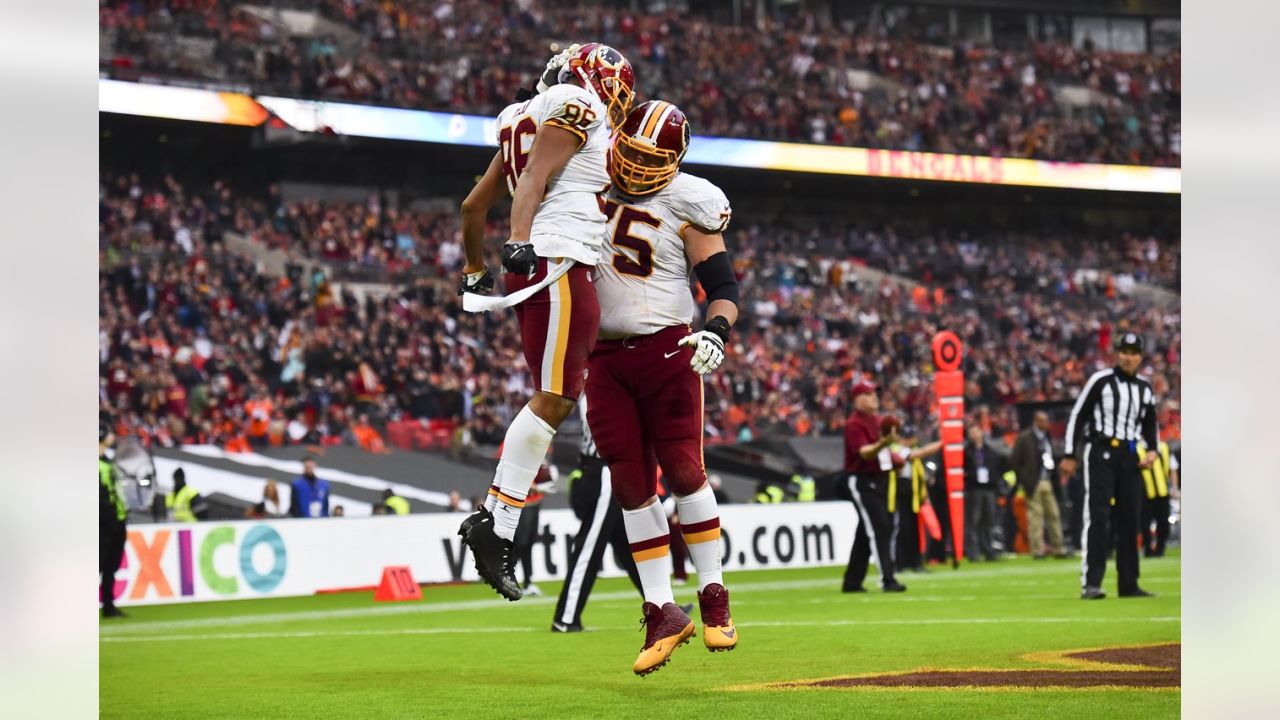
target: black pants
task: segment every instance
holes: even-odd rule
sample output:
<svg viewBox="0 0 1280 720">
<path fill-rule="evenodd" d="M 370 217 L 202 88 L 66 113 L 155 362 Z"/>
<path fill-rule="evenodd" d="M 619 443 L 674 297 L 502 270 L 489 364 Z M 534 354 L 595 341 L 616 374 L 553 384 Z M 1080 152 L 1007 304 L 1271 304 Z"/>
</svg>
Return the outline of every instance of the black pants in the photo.
<svg viewBox="0 0 1280 720">
<path fill-rule="evenodd" d="M 513 538 L 513 542 L 523 575 L 523 586 L 527 587 L 531 581 L 532 557 L 533 546 L 539 532 L 540 510 L 540 503 L 526 505 L 522 511 Z"/>
<path fill-rule="evenodd" d="M 114 607 L 114 599 L 113 595 L 115 582 L 114 574 L 119 570 L 124 550 L 127 534 L 126 525 L 123 521 L 118 523 L 100 524 L 99 560 L 100 580 L 100 591 L 104 608 Z"/>
<path fill-rule="evenodd" d="M 622 518 L 621 508 L 613 497 L 607 466 L 597 458 L 584 457 L 581 462 L 582 475 L 573 482 L 570 492 L 570 503 L 581 524 L 572 544 L 564 582 L 558 599 L 553 622 L 566 625 L 580 624 L 582 613 L 602 565 L 605 549 L 611 547 L 615 563 L 626 571 L 643 598 L 638 572 L 630 551 Z"/>
<path fill-rule="evenodd" d="M 1145 554 L 1150 557 L 1159 557 L 1164 555 L 1170 531 L 1169 517 L 1170 513 L 1170 500 L 1168 496 L 1152 498 L 1144 498 L 1141 526 Z"/>
<path fill-rule="evenodd" d="M 923 568 L 923 560 L 920 552 L 918 515 L 913 509 L 912 503 L 913 495 L 909 479 L 904 490 L 903 481 L 900 477 L 896 501 L 896 511 L 893 516 L 893 560 L 895 568 L 919 570 Z"/>
<path fill-rule="evenodd" d="M 996 554 L 992 538 L 993 529 L 997 521 L 997 492 L 993 489 L 977 489 L 971 488 L 965 490 L 965 555 L 968 560 L 977 560 L 979 556 L 989 560 L 995 559 Z"/>
<path fill-rule="evenodd" d="M 1106 442 L 1086 444 L 1082 457 L 1084 472 L 1085 498 L 1083 534 L 1083 586 L 1100 587 L 1104 577 L 1113 534 L 1116 539 L 1115 555 L 1119 591 L 1123 593 L 1137 588 L 1139 573 L 1138 548 L 1139 523 L 1144 495 L 1136 452 L 1125 445 L 1115 447 Z"/>
<path fill-rule="evenodd" d="M 929 536 L 926 536 L 926 559 L 933 561 L 944 562 L 952 557 L 951 521 L 949 500 L 944 478 L 938 476 L 933 485 L 927 487 L 927 494 L 940 526 L 941 537 L 938 541 Z"/>
<path fill-rule="evenodd" d="M 847 481 L 859 519 L 851 552 L 843 583 L 843 589 L 849 591 L 861 588 L 868 570 L 868 562 L 873 556 L 880 571 L 882 586 L 894 582 L 894 565 L 892 557 L 891 540 L 893 524 L 888 512 L 886 493 L 888 480 L 887 473 L 849 475 Z"/>
<path fill-rule="evenodd" d="M 1062 514 L 1067 522 L 1067 528 L 1064 533 L 1065 539 L 1074 549 L 1082 549 L 1083 545 L 1084 495 L 1084 483 L 1082 473 L 1077 472 L 1069 479 L 1066 489 L 1066 511 Z"/>
</svg>

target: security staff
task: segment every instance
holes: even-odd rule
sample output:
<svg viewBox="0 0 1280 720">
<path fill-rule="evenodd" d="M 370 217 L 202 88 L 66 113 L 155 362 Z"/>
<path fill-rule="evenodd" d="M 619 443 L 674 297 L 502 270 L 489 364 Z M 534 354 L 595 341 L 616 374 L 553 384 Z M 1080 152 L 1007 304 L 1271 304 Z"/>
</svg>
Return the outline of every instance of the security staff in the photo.
<svg viewBox="0 0 1280 720">
<path fill-rule="evenodd" d="M 883 592 L 903 592 L 907 588 L 896 580 L 890 544 L 892 524 L 887 507 L 888 472 L 892 467 L 890 447 L 899 441 L 898 424 L 891 422 L 882 427 L 881 418 L 876 415 L 879 405 L 875 385 L 864 380 L 858 382 L 852 390 L 854 411 L 847 420 L 844 436 L 845 454 L 845 481 L 859 518 L 842 588 L 844 592 L 865 592 L 863 584 L 868 568 L 868 561 L 873 557 L 880 571 Z"/>
<path fill-rule="evenodd" d="M 1141 525 L 1145 557 L 1163 557 L 1170 530 L 1170 496 L 1177 496 L 1179 466 L 1177 458 L 1171 454 L 1168 442 L 1160 441 L 1156 461 L 1142 471 L 1145 493 Z M 1145 455 L 1146 445 L 1139 444 L 1139 453 Z"/>
<path fill-rule="evenodd" d="M 299 518 L 308 518 L 327 517 L 329 512 L 330 487 L 328 482 L 317 478 L 315 471 L 315 459 L 309 456 L 303 459 L 303 474 L 295 478 L 291 484 L 291 499 L 289 516 Z"/>
<path fill-rule="evenodd" d="M 1114 524 L 1117 536 L 1116 561 L 1120 597 L 1141 597 L 1153 595 L 1138 586 L 1139 566 L 1137 543 L 1143 493 L 1141 471 L 1156 462 L 1156 451 L 1147 449 L 1140 457 L 1137 444 L 1142 441 L 1148 449 L 1159 445 L 1153 390 L 1149 383 L 1136 375 L 1142 360 L 1143 340 L 1137 333 L 1125 332 L 1117 339 L 1116 365 L 1092 375 L 1078 397 L 1069 418 L 1061 467 L 1063 473 L 1072 474 L 1082 463 L 1085 489 L 1084 525 L 1082 532 L 1082 599 L 1100 599 L 1105 597 L 1102 587 Z"/>
<path fill-rule="evenodd" d="M 127 522 L 128 509 L 118 487 L 116 471 L 110 459 L 110 450 L 115 442 L 115 437 L 106 424 L 99 424 L 99 527 L 100 533 L 99 548 L 100 592 L 103 618 L 125 617 L 124 613 L 115 606 L 114 600 L 115 574 L 120 567 L 127 535 Z"/>
<path fill-rule="evenodd" d="M 405 515 L 410 514 L 410 506 L 408 500 L 395 494 L 389 487 L 383 491 L 381 498 L 382 504 L 386 510 L 384 514 Z"/>
<path fill-rule="evenodd" d="M 569 493 L 571 507 L 581 524 L 571 546 L 571 553 L 552 622 L 552 632 L 582 632 L 581 616 L 602 565 L 605 549 L 611 547 L 615 563 L 625 570 L 639 592 L 641 587 L 637 569 L 631 554 L 622 519 L 622 509 L 613 498 L 609 468 L 600 458 L 586 421 L 586 394 L 579 399 L 579 410 L 583 428 L 579 466 L 570 476 Z"/>
<path fill-rule="evenodd" d="M 207 518 L 207 504 L 195 488 L 185 483 L 185 472 L 182 468 L 178 468 L 173 472 L 174 490 L 165 496 L 165 506 L 174 522 L 195 522 L 199 519 Z"/>
</svg>

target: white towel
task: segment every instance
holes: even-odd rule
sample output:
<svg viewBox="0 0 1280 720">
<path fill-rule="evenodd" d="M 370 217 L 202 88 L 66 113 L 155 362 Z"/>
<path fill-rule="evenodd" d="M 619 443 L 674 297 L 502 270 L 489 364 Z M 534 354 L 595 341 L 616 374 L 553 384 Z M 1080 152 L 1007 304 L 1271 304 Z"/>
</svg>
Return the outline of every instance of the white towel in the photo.
<svg viewBox="0 0 1280 720">
<path fill-rule="evenodd" d="M 505 296 L 489 296 L 472 293 L 463 293 L 463 309 L 469 313 L 486 312 L 498 309 L 513 307 L 523 302 L 552 283 L 557 281 L 569 271 L 575 263 L 574 259 L 562 259 L 553 265 L 548 261 L 549 268 L 545 277 L 537 283 Z"/>
</svg>

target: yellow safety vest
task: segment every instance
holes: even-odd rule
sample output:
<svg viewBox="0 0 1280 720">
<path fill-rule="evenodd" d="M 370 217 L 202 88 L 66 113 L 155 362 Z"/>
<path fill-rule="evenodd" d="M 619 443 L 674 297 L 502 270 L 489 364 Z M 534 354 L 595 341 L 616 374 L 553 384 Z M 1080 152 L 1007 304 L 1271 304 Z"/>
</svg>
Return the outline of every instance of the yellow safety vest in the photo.
<svg viewBox="0 0 1280 720">
<path fill-rule="evenodd" d="M 192 500 L 199 494 L 191 485 L 186 485 L 176 493 L 171 492 L 166 495 L 165 502 L 166 508 L 172 511 L 174 522 L 194 522 L 198 521 L 191 509 Z"/>
<path fill-rule="evenodd" d="M 113 466 L 107 461 L 100 458 L 99 463 L 99 471 L 100 483 L 106 487 L 108 494 L 115 509 L 118 520 L 124 521 L 128 514 L 128 510 L 119 493 L 115 480 L 115 471 Z"/>
<path fill-rule="evenodd" d="M 393 495 L 383 503 L 396 515 L 406 515 L 410 513 L 410 507 L 408 501 L 402 497 Z"/>
<path fill-rule="evenodd" d="M 801 502 L 813 502 L 816 498 L 816 484 L 813 478 L 805 476 L 798 476 L 793 476 L 793 480 L 798 486 L 796 501 Z"/>
<path fill-rule="evenodd" d="M 1143 470 L 1142 474 L 1146 489 L 1147 499 L 1153 499 L 1160 497 L 1165 497 L 1169 496 L 1168 481 L 1170 470 L 1170 449 L 1168 443 L 1161 441 L 1158 446 L 1158 458 L 1152 466 Z M 1140 456 L 1146 453 L 1146 446 L 1140 443 L 1138 447 Z"/>
<path fill-rule="evenodd" d="M 918 513 L 921 506 L 925 483 L 925 471 L 923 461 L 917 458 L 910 461 L 911 467 L 912 511 Z M 897 476 L 897 468 L 889 470 L 888 495 L 888 511 L 892 513 L 896 512 Z"/>
<path fill-rule="evenodd" d="M 782 489 L 772 485 L 768 485 L 763 492 L 756 493 L 755 502 L 768 504 L 773 503 L 782 503 L 784 496 Z"/>
</svg>

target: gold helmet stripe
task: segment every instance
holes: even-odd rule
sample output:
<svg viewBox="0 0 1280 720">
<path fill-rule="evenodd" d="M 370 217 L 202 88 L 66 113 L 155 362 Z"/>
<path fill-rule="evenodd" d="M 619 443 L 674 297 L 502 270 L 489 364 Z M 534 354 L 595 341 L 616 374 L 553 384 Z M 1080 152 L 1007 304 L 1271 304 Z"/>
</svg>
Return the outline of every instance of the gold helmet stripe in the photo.
<svg viewBox="0 0 1280 720">
<path fill-rule="evenodd" d="M 661 120 L 668 114 L 667 110 L 673 106 L 664 101 L 658 101 L 648 111 L 645 118 L 642 122 L 642 131 L 638 134 L 656 144 L 657 129 L 661 127 Z"/>
</svg>

